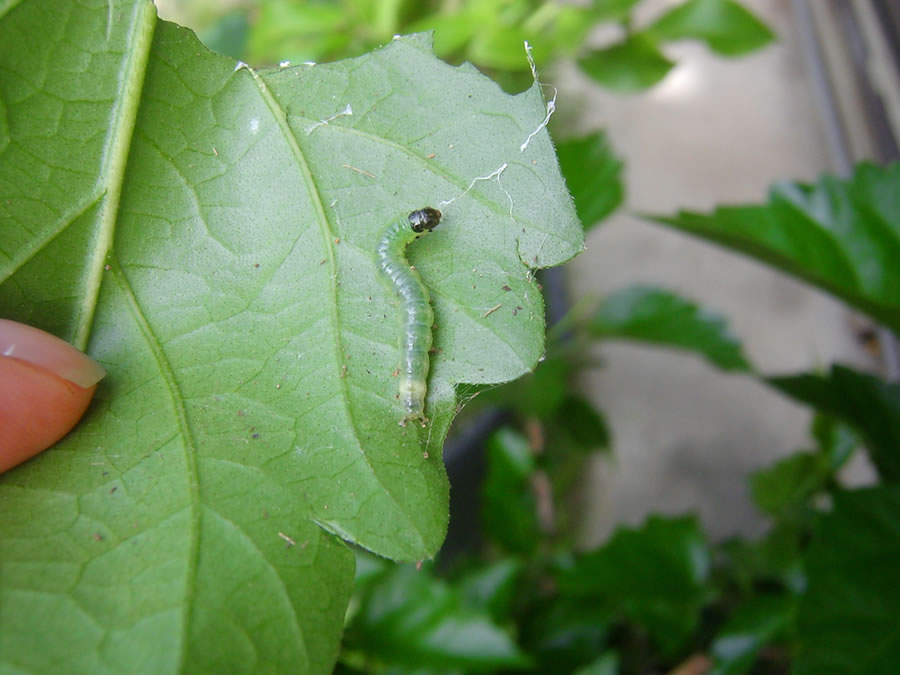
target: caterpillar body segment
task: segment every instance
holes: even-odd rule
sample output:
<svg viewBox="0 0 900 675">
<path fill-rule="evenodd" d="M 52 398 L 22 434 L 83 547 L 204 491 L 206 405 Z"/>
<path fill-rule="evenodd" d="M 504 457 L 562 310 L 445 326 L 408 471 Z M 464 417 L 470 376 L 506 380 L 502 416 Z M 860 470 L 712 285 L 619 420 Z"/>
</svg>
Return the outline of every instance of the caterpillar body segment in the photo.
<svg viewBox="0 0 900 675">
<path fill-rule="evenodd" d="M 427 290 L 417 272 L 411 266 L 406 257 L 406 247 L 416 239 L 428 233 L 440 223 L 441 212 L 429 206 L 409 213 L 408 218 L 396 220 L 386 227 L 379 239 L 376 251 L 376 262 L 379 273 L 390 286 L 402 304 L 401 360 L 399 394 L 405 413 L 400 422 L 401 427 L 413 422 L 426 426 L 427 420 L 424 412 L 434 316 Z"/>
</svg>

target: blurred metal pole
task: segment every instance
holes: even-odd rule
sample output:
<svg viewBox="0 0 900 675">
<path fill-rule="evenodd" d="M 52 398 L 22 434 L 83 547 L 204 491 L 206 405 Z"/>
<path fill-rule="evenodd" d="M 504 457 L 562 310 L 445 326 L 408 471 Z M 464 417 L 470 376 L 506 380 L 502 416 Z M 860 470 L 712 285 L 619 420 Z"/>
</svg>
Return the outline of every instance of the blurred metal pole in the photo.
<svg viewBox="0 0 900 675">
<path fill-rule="evenodd" d="M 845 177 L 852 175 L 854 162 L 846 130 L 840 119 L 837 94 L 830 79 L 810 6 L 810 0 L 791 0 L 797 33 L 800 40 L 818 101 L 825 133 L 827 137 L 835 170 L 841 175 Z M 900 359 L 897 338 L 890 329 L 879 326 L 878 335 L 885 372 L 888 379 L 893 381 L 900 380 Z M 856 63 L 857 73 L 861 64 Z M 820 4 L 821 0 L 814 0 Z"/>
</svg>

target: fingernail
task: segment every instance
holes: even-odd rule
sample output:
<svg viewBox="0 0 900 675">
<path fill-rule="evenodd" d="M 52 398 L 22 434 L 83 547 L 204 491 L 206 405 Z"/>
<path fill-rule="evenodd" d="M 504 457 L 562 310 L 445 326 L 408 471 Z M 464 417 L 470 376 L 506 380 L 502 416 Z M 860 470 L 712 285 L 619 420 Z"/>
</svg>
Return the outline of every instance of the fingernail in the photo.
<svg viewBox="0 0 900 675">
<path fill-rule="evenodd" d="M 5 319 L 0 319 L 0 356 L 13 357 L 40 367 L 83 388 L 92 386 L 105 376 L 106 372 L 98 363 L 68 343 L 50 334 L 36 328 Z"/>
</svg>

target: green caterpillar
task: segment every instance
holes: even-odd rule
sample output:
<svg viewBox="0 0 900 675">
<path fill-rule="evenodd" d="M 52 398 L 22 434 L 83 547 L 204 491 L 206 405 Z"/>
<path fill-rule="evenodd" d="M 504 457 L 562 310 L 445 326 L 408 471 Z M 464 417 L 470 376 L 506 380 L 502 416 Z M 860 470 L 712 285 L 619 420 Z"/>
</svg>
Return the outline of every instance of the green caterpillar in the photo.
<svg viewBox="0 0 900 675">
<path fill-rule="evenodd" d="M 405 255 L 405 248 L 417 238 L 428 233 L 440 223 L 441 212 L 429 206 L 409 213 L 407 220 L 400 219 L 388 225 L 379 239 L 376 251 L 376 261 L 379 272 L 402 302 L 403 310 L 402 318 L 403 330 L 401 334 L 402 364 L 400 371 L 399 395 L 406 413 L 399 424 L 404 427 L 410 421 L 418 422 L 424 427 L 427 421 L 424 411 L 434 315 L 427 290 L 416 271 L 409 263 Z"/>
</svg>

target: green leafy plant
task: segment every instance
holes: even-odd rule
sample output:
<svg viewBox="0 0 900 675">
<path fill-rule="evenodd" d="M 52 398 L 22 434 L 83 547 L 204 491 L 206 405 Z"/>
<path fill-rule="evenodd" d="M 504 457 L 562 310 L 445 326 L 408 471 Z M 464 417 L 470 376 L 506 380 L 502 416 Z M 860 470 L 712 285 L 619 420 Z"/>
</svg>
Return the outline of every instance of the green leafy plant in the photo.
<svg viewBox="0 0 900 675">
<path fill-rule="evenodd" d="M 483 548 L 434 570 L 416 571 L 458 594 L 467 612 L 490 612 L 495 630 L 504 628 L 536 672 L 635 673 L 667 671 L 679 666 L 711 673 L 786 672 L 893 672 L 900 650 L 897 632 L 900 601 L 891 581 L 900 544 L 900 517 L 897 463 L 900 453 L 900 386 L 836 364 L 829 372 L 772 377 L 758 374 L 721 317 L 663 289 L 635 285 L 596 301 L 579 300 L 570 314 L 551 330 L 547 357 L 534 374 L 483 395 L 492 404 L 503 403 L 514 411 L 511 421 L 492 435 L 486 446 L 487 471 L 481 493 Z M 754 377 L 817 411 L 811 430 L 812 447 L 788 456 L 748 477 L 755 506 L 771 520 L 767 535 L 710 544 L 693 516 L 651 517 L 639 528 L 619 528 L 604 546 L 582 553 L 573 552 L 566 511 L 569 491 L 588 451 L 609 451 L 610 441 L 601 413 L 571 391 L 575 374 L 589 364 L 583 356 L 587 344 L 607 339 L 628 340 L 694 352 L 718 368 Z M 815 186 L 781 184 L 773 190 L 772 205 L 722 208 L 710 216 L 686 215 L 656 219 L 751 254 L 831 290 L 876 317 L 890 317 L 898 297 L 887 290 L 893 269 L 889 261 L 900 236 L 896 195 L 900 190 L 900 164 L 882 168 L 862 164 L 848 181 L 825 177 Z M 391 656 L 364 648 L 378 639 L 378 629 L 351 616 L 345 649 L 358 660 L 341 659 L 347 671 L 388 672 L 398 663 Z M 865 447 L 880 476 L 878 485 L 852 491 L 843 485 L 840 470 L 860 447 Z M 850 293 L 830 280 L 842 277 L 849 260 L 865 267 L 868 286 Z M 562 164 L 577 177 L 615 162 L 593 152 Z M 779 208 L 781 194 L 808 195 L 800 222 L 796 208 Z M 404 666 L 445 673 L 439 659 L 422 657 Z M 468 671 L 496 671 L 486 652 L 484 661 L 471 660 Z M 408 599 L 422 614 L 430 611 L 422 594 Z M 375 590 L 363 581 L 360 614 Z M 585 406 L 589 414 L 571 415 L 571 400 Z M 455 618 L 448 613 L 436 625 L 452 626 Z M 589 439 L 585 445 L 572 444 L 572 437 Z M 414 646 L 420 639 L 412 633 L 405 638 Z M 481 594 L 466 592 L 476 584 Z"/>
<path fill-rule="evenodd" d="M 738 56 L 758 49 L 774 39 L 770 30 L 735 0 L 691 0 L 667 9 L 647 25 L 636 28 L 632 14 L 639 0 L 596 0 L 588 4 L 540 0 L 433 0 L 425 3 L 408 0 L 334 0 L 330 2 L 296 2 L 292 0 L 269 0 L 263 3 L 246 2 L 220 16 L 214 10 L 196 11 L 193 24 L 207 26 L 200 34 L 213 48 L 253 63 L 276 63 L 285 59 L 297 61 L 326 61 L 349 55 L 359 55 L 390 40 L 396 34 L 434 30 L 436 55 L 455 64 L 468 61 L 489 73 L 510 90 L 526 87 L 533 77 L 523 56 L 523 42 L 529 41 L 538 67 L 561 58 L 575 58 L 584 72 L 602 86 L 621 92 L 639 91 L 659 83 L 675 64 L 662 53 L 664 43 L 687 39 L 701 41 L 721 56 Z M 586 41 L 591 31 L 600 23 L 613 23 L 621 34 L 613 43 L 596 49 Z"/>
<path fill-rule="evenodd" d="M 486 554 L 444 568 L 397 566 L 360 549 L 405 561 L 433 557 L 446 529 L 447 482 L 438 452 L 464 395 L 532 370 L 543 351 L 543 303 L 532 271 L 564 262 L 580 249 L 582 235 L 544 129 L 547 110 L 522 49 L 529 38 L 538 65 L 568 54 L 599 82 L 628 92 L 657 83 L 672 66 L 658 47 L 667 40 L 698 39 L 725 56 L 745 53 L 770 41 L 770 31 L 732 0 L 688 0 L 637 29 L 630 16 L 636 0 L 598 0 L 588 9 L 552 3 L 271 2 L 213 23 L 206 37 L 219 48 L 254 63 L 359 58 L 328 65 L 281 66 L 258 71 L 210 53 L 188 32 L 156 19 L 149 2 L 120 0 L 95 8 L 74 1 L 12 0 L 0 3 L 0 307 L 5 316 L 45 327 L 93 353 L 110 371 L 84 424 L 59 446 L 0 480 L 0 664 L 13 671 L 170 671 L 331 670 L 372 672 L 427 671 L 647 672 L 699 657 L 723 674 L 787 666 L 804 673 L 852 671 L 863 652 L 865 672 L 890 672 L 897 659 L 897 596 L 891 589 L 897 544 L 897 386 L 836 366 L 828 375 L 758 376 L 722 319 L 662 289 L 634 287 L 577 308 L 551 331 L 546 357 L 533 374 L 478 397 L 511 407 L 514 421 L 492 437 L 483 496 Z M 587 454 L 613 445 L 603 415 L 571 387 L 588 343 L 604 339 L 630 339 L 695 351 L 720 368 L 749 374 L 818 409 L 810 448 L 750 477 L 757 506 L 772 517 L 772 530 L 760 540 L 710 544 L 692 517 L 653 518 L 594 551 L 574 554 L 564 499 Z M 896 327 L 897 170 L 863 166 L 851 180 L 776 186 L 770 205 L 662 217 L 657 220 L 763 258 Z M 428 429 L 400 428 L 394 378 L 396 328 L 390 292 L 374 281 L 372 246 L 386 223 L 428 203 L 445 211 L 442 228 L 409 250 L 437 311 Z M 557 144 L 581 222 L 591 227 L 620 204 L 619 162 L 600 134 Z M 845 491 L 838 472 L 863 439 L 884 483 L 865 490 Z M 517 97 L 506 96 L 468 65 L 452 69 L 434 58 L 426 35 L 390 40 L 395 33 L 436 27 L 436 53 L 490 70 L 508 86 L 532 85 Z M 622 39 L 597 51 L 581 39 L 598 20 L 620 23 Z"/>
<path fill-rule="evenodd" d="M 513 98 L 471 67 L 453 68 L 433 57 L 426 34 L 399 39 L 377 52 L 330 65 L 254 70 L 208 51 L 189 31 L 159 20 L 149 0 L 121 0 L 104 4 L 27 0 L 0 9 L 0 299 L 4 317 L 38 325 L 85 348 L 109 371 L 83 424 L 59 445 L 1 479 L 0 653 L 5 667 L 18 670 L 127 671 L 136 662 L 151 672 L 275 669 L 327 672 L 335 660 L 355 562 L 345 541 L 402 561 L 433 557 L 445 536 L 448 486 L 439 451 L 457 406 L 456 384 L 507 381 L 534 367 L 543 350 L 543 305 L 532 270 L 564 261 L 582 249 L 582 232 L 542 122 L 546 111 L 539 84 Z M 427 204 L 444 210 L 444 224 L 408 253 L 431 292 L 437 323 L 428 395 L 429 427 L 402 426 L 394 369 L 399 365 L 400 309 L 375 273 L 374 247 L 385 224 Z"/>
</svg>

